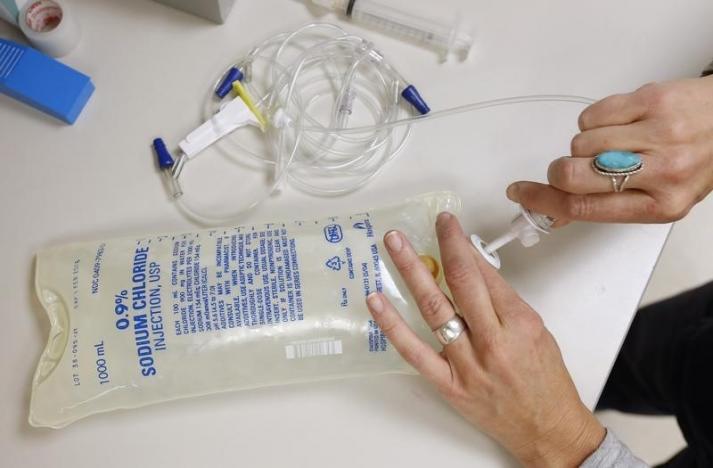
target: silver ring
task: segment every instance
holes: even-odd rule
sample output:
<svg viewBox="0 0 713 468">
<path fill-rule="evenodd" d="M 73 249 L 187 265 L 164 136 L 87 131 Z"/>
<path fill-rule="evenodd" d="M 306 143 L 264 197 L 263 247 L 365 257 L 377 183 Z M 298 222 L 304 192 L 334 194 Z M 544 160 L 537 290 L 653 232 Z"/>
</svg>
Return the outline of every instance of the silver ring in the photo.
<svg viewBox="0 0 713 468">
<path fill-rule="evenodd" d="M 454 315 L 453 317 L 437 328 L 433 332 L 440 343 L 444 346 L 449 345 L 459 338 L 466 328 L 466 324 L 458 315 Z"/>
<path fill-rule="evenodd" d="M 612 176 L 611 178 L 613 189 L 614 192 L 619 193 L 623 191 L 624 189 L 625 184 L 627 183 L 629 179 L 631 174 L 627 174 L 629 175 L 621 176 Z"/>
</svg>

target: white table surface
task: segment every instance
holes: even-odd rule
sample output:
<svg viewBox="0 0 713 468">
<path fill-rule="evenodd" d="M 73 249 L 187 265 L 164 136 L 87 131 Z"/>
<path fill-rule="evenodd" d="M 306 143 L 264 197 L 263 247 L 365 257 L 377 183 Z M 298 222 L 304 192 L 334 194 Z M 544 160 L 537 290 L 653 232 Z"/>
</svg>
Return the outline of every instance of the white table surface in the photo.
<svg viewBox="0 0 713 468">
<path fill-rule="evenodd" d="M 0 467 L 250 466 L 311 467 L 415 466 L 487 467 L 513 464 L 492 441 L 463 422 L 419 377 L 389 376 L 298 385 L 211 396 L 89 418 L 59 431 L 31 429 L 27 422 L 30 381 L 49 328 L 31 289 L 33 251 L 61 242 L 192 228 L 165 200 L 148 143 L 159 134 L 174 143 L 199 122 L 200 104 L 212 75 L 263 37 L 314 20 L 313 14 L 297 0 L 241 0 L 223 27 L 145 0 L 74 0 L 74 5 L 83 29 L 83 42 L 64 62 L 89 74 L 98 88 L 75 126 L 66 126 L 0 95 L 0 239 L 3 260 L 0 272 L 0 379 Z M 435 110 L 473 101 L 518 94 L 565 93 L 598 97 L 634 89 L 645 82 L 696 75 L 713 53 L 713 3 L 708 0 L 649 0 L 581 2 L 550 0 L 546 2 L 465 0 L 403 1 L 425 9 L 460 10 L 465 21 L 477 27 L 477 47 L 469 62 L 439 65 L 434 54 L 381 35 L 346 25 L 372 39 L 403 73 L 416 84 Z M 489 237 L 498 233 L 515 211 L 503 195 L 507 183 L 518 178 L 542 179 L 550 159 L 567 153 L 580 107 L 569 104 L 545 104 L 505 108 L 418 125 L 404 154 L 367 188 L 342 199 L 315 199 L 290 190 L 264 204 L 252 218 L 276 219 L 343 212 L 430 190 L 450 188 L 465 197 L 465 227 Z M 504 253 L 504 275 L 542 315 L 559 342 L 583 400 L 593 407 L 668 233 L 668 226 L 599 226 L 579 224 L 555 233 L 534 250 L 513 246 Z M 196 175 L 198 184 L 210 185 L 210 163 Z M 18 38 L 16 31 L 3 23 L 0 36 Z"/>
</svg>

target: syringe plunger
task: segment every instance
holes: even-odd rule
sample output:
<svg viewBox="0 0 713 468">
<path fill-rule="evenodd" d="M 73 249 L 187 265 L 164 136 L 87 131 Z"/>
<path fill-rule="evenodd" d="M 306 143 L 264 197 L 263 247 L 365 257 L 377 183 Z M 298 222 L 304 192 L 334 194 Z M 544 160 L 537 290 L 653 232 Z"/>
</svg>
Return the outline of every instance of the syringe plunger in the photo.
<svg viewBox="0 0 713 468">
<path fill-rule="evenodd" d="M 553 220 L 547 216 L 532 212 L 521 207 L 521 214 L 512 221 L 509 230 L 488 244 L 475 234 L 471 236 L 471 241 L 474 246 L 487 261 L 496 268 L 499 269 L 501 265 L 500 256 L 496 253 L 499 249 L 518 238 L 524 247 L 530 247 L 538 243 L 540 239 L 540 233 L 549 233 L 553 224 Z"/>
</svg>

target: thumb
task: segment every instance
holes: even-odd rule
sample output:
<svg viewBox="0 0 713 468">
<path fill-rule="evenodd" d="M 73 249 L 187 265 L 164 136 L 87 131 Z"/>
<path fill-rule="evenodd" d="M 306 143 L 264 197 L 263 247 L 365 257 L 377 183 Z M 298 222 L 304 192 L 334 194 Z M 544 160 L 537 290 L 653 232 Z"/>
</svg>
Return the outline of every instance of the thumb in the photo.
<svg viewBox="0 0 713 468">
<path fill-rule="evenodd" d="M 552 226 L 556 228 L 569 224 L 569 220 L 556 215 L 561 214 L 561 210 L 553 203 L 559 203 L 557 192 L 561 192 L 563 197 L 566 193 L 560 191 L 549 185 L 524 181 L 513 183 L 507 188 L 506 195 L 509 200 L 521 204 L 524 208 L 532 210 L 538 213 L 546 215 L 556 219 L 556 223 Z"/>
<path fill-rule="evenodd" d="M 529 199 L 532 198 L 532 194 L 534 191 L 534 197 L 537 198 L 537 192 L 541 190 L 546 190 L 547 185 L 528 182 L 518 182 L 510 185 L 507 189 L 506 196 L 512 201 L 520 204 L 526 208 L 535 210 L 531 208 L 532 204 Z M 572 222 L 568 219 L 562 218 L 557 218 L 545 210 L 537 212 L 547 215 L 551 217 L 555 220 L 551 227 L 555 229 L 561 228 L 566 226 Z M 521 201 L 520 189 L 524 184 L 532 187 L 525 187 L 525 194 L 526 202 Z"/>
<path fill-rule="evenodd" d="M 558 220 L 576 220 L 598 222 L 656 222 L 652 208 L 655 203 L 653 197 L 641 191 L 629 190 L 619 193 L 573 194 L 562 191 L 546 184 L 531 182 L 517 182 L 508 187 L 507 192 L 508 198 L 535 212 L 547 215 Z"/>
</svg>

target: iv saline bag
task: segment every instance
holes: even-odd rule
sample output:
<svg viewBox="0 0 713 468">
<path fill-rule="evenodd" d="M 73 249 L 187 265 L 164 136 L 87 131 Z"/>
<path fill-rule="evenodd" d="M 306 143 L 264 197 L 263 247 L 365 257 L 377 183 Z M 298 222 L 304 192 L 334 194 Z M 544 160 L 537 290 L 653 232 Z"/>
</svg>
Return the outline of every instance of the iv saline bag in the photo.
<svg viewBox="0 0 713 468">
<path fill-rule="evenodd" d="M 210 393 L 322 379 L 386 373 L 414 373 L 389 343 L 366 309 L 365 296 L 374 291 L 384 291 L 420 337 L 435 345 L 435 340 L 382 245 L 383 234 L 394 228 L 404 232 L 445 290 L 434 224 L 439 211 L 460 212 L 461 200 L 451 192 L 438 192 L 414 197 L 386 208 L 315 220 L 295 220 L 257 225 L 69 244 L 42 251 L 36 257 L 36 293 L 50 320 L 49 338 L 33 379 L 29 421 L 32 425 L 58 428 L 92 414 Z"/>
</svg>

